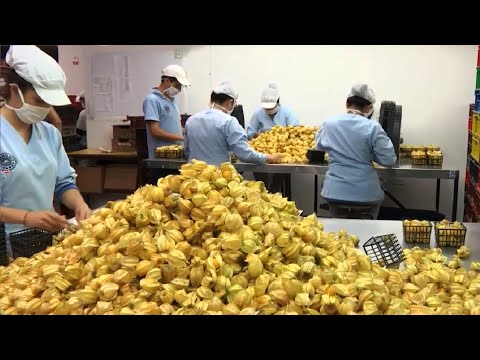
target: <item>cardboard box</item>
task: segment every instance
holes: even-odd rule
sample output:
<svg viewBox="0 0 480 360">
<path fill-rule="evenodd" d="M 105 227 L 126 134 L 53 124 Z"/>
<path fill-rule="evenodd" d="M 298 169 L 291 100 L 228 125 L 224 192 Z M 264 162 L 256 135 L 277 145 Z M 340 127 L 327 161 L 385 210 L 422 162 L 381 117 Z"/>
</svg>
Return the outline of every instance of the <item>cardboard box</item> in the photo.
<svg viewBox="0 0 480 360">
<path fill-rule="evenodd" d="M 79 166 L 75 169 L 78 176 L 76 180 L 77 186 L 81 193 L 95 193 L 99 194 L 103 193 L 104 188 L 105 176 L 105 166 Z"/>
<path fill-rule="evenodd" d="M 104 188 L 107 190 L 114 190 L 133 191 L 137 189 L 138 164 L 112 164 L 106 166 Z"/>
</svg>

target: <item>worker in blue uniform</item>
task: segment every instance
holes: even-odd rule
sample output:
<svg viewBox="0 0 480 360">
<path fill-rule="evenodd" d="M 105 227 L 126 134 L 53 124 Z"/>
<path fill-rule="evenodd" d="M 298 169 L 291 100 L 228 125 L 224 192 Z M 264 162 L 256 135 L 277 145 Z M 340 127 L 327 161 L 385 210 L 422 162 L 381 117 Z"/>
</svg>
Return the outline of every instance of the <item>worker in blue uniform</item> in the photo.
<svg viewBox="0 0 480 360">
<path fill-rule="evenodd" d="M 202 111 L 192 116 L 187 120 L 185 128 L 185 154 L 190 162 L 193 159 L 204 161 L 210 164 L 217 166 L 224 162 L 230 161 L 230 153 L 233 152 L 241 161 L 259 164 L 279 162 L 282 156 L 263 154 L 252 149 L 249 145 L 245 131 L 234 117 L 230 115 L 234 108 L 238 95 L 232 86 L 230 82 L 226 81 L 216 86 L 211 93 L 211 103 L 208 109 Z"/>
<path fill-rule="evenodd" d="M 384 195 L 377 173 L 372 163 L 374 161 L 380 165 L 390 167 L 396 163 L 396 157 L 393 144 L 379 123 L 366 118 L 372 111 L 375 100 L 375 93 L 365 84 L 356 84 L 352 88 L 346 102 L 347 112 L 325 120 L 321 128 L 316 135 L 316 149 L 327 152 L 329 157 L 329 168 L 326 175 L 321 194 L 329 204 L 329 210 L 332 216 L 338 218 L 353 218 L 376 219 L 378 215 Z"/>
<path fill-rule="evenodd" d="M 261 108 L 257 109 L 252 116 L 248 124 L 247 131 L 248 139 L 256 138 L 261 133 L 265 132 L 276 126 L 298 126 L 299 122 L 297 117 L 293 111 L 287 106 L 280 103 L 280 95 L 278 87 L 276 83 L 272 82 L 262 91 L 261 98 Z M 287 190 L 287 182 L 289 185 L 290 174 L 261 173 L 255 172 L 254 176 L 256 180 L 264 182 L 268 190 L 272 193 L 280 192 L 285 196 L 290 196 Z"/>
<path fill-rule="evenodd" d="M 10 233 L 27 228 L 38 228 L 54 232 L 64 229 L 68 220 L 54 212 L 53 204 L 54 198 L 58 199 L 66 206 L 75 211 L 76 220 L 80 221 L 89 216 L 91 211 L 81 195 L 76 185 L 76 174 L 70 163 L 62 143 L 61 134 L 54 126 L 42 120 L 46 117 L 52 106 L 63 106 L 71 103 L 64 90 L 66 79 L 64 72 L 55 60 L 35 46 L 11 45 L 5 60 L 12 70 L 9 79 L 9 92 L 5 94 L 6 102 L 0 111 L 0 222 L 5 223 L 6 232 Z"/>
<path fill-rule="evenodd" d="M 175 64 L 165 67 L 162 71 L 161 82 L 157 87 L 153 88 L 143 102 L 143 108 L 147 139 L 148 153 L 149 160 L 155 158 L 155 149 L 158 147 L 172 145 L 179 145 L 183 144 L 183 138 L 180 113 L 175 97 L 182 91 L 183 87 L 190 85 L 190 81 L 187 79 L 185 70 L 180 66 Z M 162 169 L 151 169 L 152 176 L 150 181 L 156 185 L 158 178 L 166 176 L 170 174 L 178 174 L 178 170 Z"/>
</svg>

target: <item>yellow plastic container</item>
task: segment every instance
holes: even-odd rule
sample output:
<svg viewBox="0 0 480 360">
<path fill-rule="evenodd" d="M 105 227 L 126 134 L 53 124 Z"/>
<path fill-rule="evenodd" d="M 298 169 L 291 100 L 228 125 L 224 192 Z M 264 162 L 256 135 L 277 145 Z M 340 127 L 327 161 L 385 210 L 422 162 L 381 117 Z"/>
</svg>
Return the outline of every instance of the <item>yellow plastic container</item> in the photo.
<svg viewBox="0 0 480 360">
<path fill-rule="evenodd" d="M 480 137 L 480 113 L 478 112 L 473 112 L 472 115 L 472 133 L 475 135 Z"/>
<path fill-rule="evenodd" d="M 472 137 L 472 142 L 471 153 L 471 157 L 478 162 L 479 162 L 480 156 L 480 141 L 477 137 L 473 136 Z"/>
</svg>

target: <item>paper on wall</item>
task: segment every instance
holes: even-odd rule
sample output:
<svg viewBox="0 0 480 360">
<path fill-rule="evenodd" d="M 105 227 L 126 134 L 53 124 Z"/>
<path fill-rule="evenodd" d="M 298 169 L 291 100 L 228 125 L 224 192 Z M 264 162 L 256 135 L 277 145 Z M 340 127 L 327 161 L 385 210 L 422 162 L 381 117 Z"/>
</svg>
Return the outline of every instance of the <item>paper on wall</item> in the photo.
<svg viewBox="0 0 480 360">
<path fill-rule="evenodd" d="M 95 112 L 112 112 L 113 108 L 113 82 L 112 77 L 108 76 L 97 75 L 93 77 L 92 86 L 93 84 L 94 109 Z"/>
<path fill-rule="evenodd" d="M 130 71 L 130 60 L 129 56 L 125 55 L 115 55 L 114 58 L 114 65 L 115 79 L 118 83 L 119 99 L 122 101 L 128 100 L 132 94 L 132 81 Z"/>
</svg>

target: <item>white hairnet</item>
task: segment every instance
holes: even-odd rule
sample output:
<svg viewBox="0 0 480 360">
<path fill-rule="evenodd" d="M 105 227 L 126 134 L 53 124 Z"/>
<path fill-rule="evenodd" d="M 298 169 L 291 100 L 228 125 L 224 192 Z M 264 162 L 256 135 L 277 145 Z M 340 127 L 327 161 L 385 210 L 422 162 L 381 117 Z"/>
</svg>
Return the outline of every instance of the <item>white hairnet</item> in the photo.
<svg viewBox="0 0 480 360">
<path fill-rule="evenodd" d="M 349 98 L 355 96 L 361 97 L 362 98 L 368 101 L 373 104 L 375 103 L 375 94 L 371 88 L 369 88 L 367 84 L 366 84 L 361 83 L 353 85 L 353 86 L 348 97 Z"/>
<path fill-rule="evenodd" d="M 231 97 L 232 98 L 236 101 L 238 97 L 238 95 L 229 81 L 224 81 L 216 86 L 213 90 L 214 93 L 219 94 L 224 94 Z"/>
<path fill-rule="evenodd" d="M 189 80 L 187 79 L 185 70 L 180 66 L 175 64 L 173 65 L 168 66 L 162 70 L 162 76 L 166 76 L 176 78 L 179 83 L 185 86 L 190 86 L 191 84 Z"/>
<path fill-rule="evenodd" d="M 277 84 L 273 82 L 272 82 L 270 83 L 269 83 L 266 89 L 262 91 L 261 100 L 261 104 L 263 108 L 267 109 L 271 109 L 275 107 L 280 96 Z"/>
<path fill-rule="evenodd" d="M 11 45 L 6 55 L 6 61 L 9 66 L 13 68 L 18 75 L 30 83 L 42 100 L 51 105 L 58 106 L 67 105 L 71 103 L 65 91 L 66 76 L 62 69 L 54 59 L 34 45 Z"/>
</svg>

